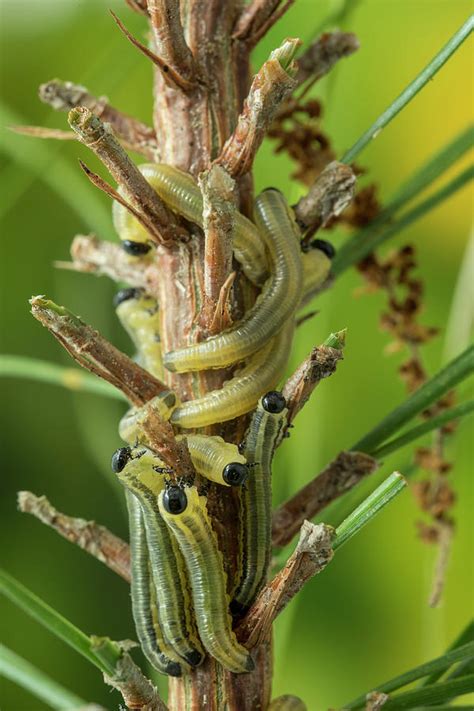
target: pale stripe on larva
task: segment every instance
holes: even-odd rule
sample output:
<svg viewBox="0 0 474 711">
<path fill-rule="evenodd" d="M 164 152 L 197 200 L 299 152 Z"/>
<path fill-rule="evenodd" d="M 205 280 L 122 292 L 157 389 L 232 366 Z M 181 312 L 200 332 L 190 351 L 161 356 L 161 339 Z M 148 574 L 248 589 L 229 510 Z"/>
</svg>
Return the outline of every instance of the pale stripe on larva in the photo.
<svg viewBox="0 0 474 711">
<path fill-rule="evenodd" d="M 140 504 L 137 498 L 130 491 L 126 490 L 126 498 L 129 517 L 130 550 L 131 562 L 131 587 L 132 611 L 137 634 L 143 653 L 153 667 L 162 673 L 174 676 L 181 676 L 181 668 L 177 656 L 165 640 L 158 619 L 158 612 L 156 608 L 156 596 L 150 570 L 150 565 Z"/>
<path fill-rule="evenodd" d="M 240 454 L 237 445 L 225 442 L 222 437 L 194 434 L 185 436 L 178 436 L 177 439 L 184 439 L 187 444 L 192 461 L 198 473 L 208 479 L 225 486 L 241 486 L 247 478 L 248 470 L 245 457 Z"/>
<path fill-rule="evenodd" d="M 281 430 L 285 426 L 287 412 L 285 400 L 281 393 L 273 391 L 265 394 L 260 400 L 254 413 L 245 437 L 243 452 L 251 468 L 245 487 L 240 490 L 242 533 L 242 577 L 237 586 L 232 603 L 232 610 L 240 613 L 246 610 L 251 604 L 266 580 L 271 553 L 271 464 L 277 440 Z"/>
<path fill-rule="evenodd" d="M 226 577 L 223 567 L 222 555 L 218 549 L 217 542 L 207 511 L 206 498 L 199 495 L 195 486 L 187 486 L 183 488 L 171 487 L 159 495 L 160 512 L 176 538 L 185 560 L 191 585 L 196 622 L 201 640 L 208 653 L 214 657 L 223 667 L 235 673 L 249 672 L 255 667 L 248 651 L 238 643 L 232 628 L 232 622 L 228 607 L 228 597 L 226 591 Z"/>
<path fill-rule="evenodd" d="M 160 319 L 157 301 L 143 290 L 136 288 L 128 288 L 120 290 L 115 296 L 114 301 L 116 313 L 122 325 L 129 335 L 137 350 L 140 364 L 154 376 L 163 379 L 163 369 L 160 336 Z"/>
<path fill-rule="evenodd" d="M 156 591 L 159 623 L 164 637 L 178 656 L 192 666 L 197 666 L 203 659 L 200 643 L 195 632 L 192 614 L 192 606 L 188 593 L 188 585 L 185 567 L 177 544 L 162 518 L 158 509 L 157 498 L 164 488 L 163 476 L 156 472 L 156 467 L 161 468 L 164 464 L 150 451 L 143 447 L 127 448 L 118 449 L 112 460 L 112 467 L 119 479 L 126 489 L 136 496 L 140 504 L 145 525 L 146 537 L 152 573 Z"/>
<path fill-rule="evenodd" d="M 134 407 L 127 411 L 121 419 L 119 423 L 119 436 L 126 442 L 132 445 L 138 443 L 147 444 L 146 437 L 142 428 L 143 423 L 149 416 L 150 410 L 154 410 L 162 419 L 168 420 L 178 403 L 178 399 L 173 391 L 164 391 L 153 398 L 141 407 Z"/>
</svg>

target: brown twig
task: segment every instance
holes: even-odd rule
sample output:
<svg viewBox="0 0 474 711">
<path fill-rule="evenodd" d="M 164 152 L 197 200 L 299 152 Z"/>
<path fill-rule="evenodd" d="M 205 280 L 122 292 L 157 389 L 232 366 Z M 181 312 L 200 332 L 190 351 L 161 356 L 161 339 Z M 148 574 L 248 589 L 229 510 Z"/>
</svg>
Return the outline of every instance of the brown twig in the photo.
<svg viewBox="0 0 474 711">
<path fill-rule="evenodd" d="M 143 15 L 148 17 L 147 0 L 124 0 L 130 8 L 139 14 Z"/>
<path fill-rule="evenodd" d="M 157 152 L 157 144 L 154 129 L 135 118 L 120 111 L 109 104 L 107 97 L 96 97 L 89 92 L 86 87 L 71 82 L 54 79 L 39 86 L 39 99 L 54 109 L 60 111 L 68 111 L 78 106 L 85 106 L 103 121 L 109 123 L 120 140 L 126 144 L 129 149 L 137 152 L 151 159 L 156 160 Z M 39 135 L 39 137 L 56 138 L 63 138 L 59 135 Z"/>
<path fill-rule="evenodd" d="M 288 0 L 281 7 L 281 0 L 253 0 L 242 12 L 235 26 L 232 38 L 244 41 L 249 47 L 253 47 L 264 35 L 282 16 L 290 7 L 295 0 Z"/>
<path fill-rule="evenodd" d="M 334 217 L 338 216 L 349 204 L 353 198 L 354 194 L 356 178 L 350 166 L 334 161 L 323 170 L 305 196 L 301 198 L 295 207 L 296 220 L 305 234 L 304 242 L 308 241 L 319 228 L 323 227 Z"/>
<path fill-rule="evenodd" d="M 113 11 L 109 10 L 110 13 L 118 27 L 130 43 L 149 59 L 162 73 L 165 78 L 166 82 L 185 90 L 189 90 L 193 85 L 178 74 L 166 61 L 151 50 L 131 34 L 123 23 Z"/>
<path fill-rule="evenodd" d="M 54 129 L 37 126 L 17 125 L 8 126 L 8 129 L 18 134 L 44 139 L 67 140 L 77 140 L 76 136 L 69 131 L 65 131 L 61 129 Z"/>
<path fill-rule="evenodd" d="M 127 709 L 141 711 L 167 711 L 167 707 L 159 696 L 158 691 L 154 686 L 143 674 L 139 668 L 125 651 L 115 668 L 113 677 L 104 674 L 104 681 L 122 694 Z"/>
<path fill-rule="evenodd" d="M 428 604 L 433 608 L 438 606 L 442 598 L 443 592 L 445 586 L 447 569 L 449 564 L 451 548 L 454 534 L 454 526 L 452 521 L 441 520 L 436 522 L 437 532 L 437 543 L 438 547 L 437 556 L 431 591 Z"/>
<path fill-rule="evenodd" d="M 324 33 L 314 42 L 298 57 L 297 62 L 298 70 L 295 78 L 299 85 L 309 80 L 312 85 L 331 70 L 334 65 L 342 58 L 350 55 L 359 49 L 360 45 L 355 33 L 335 32 Z"/>
<path fill-rule="evenodd" d="M 169 242 L 178 238 L 187 237 L 187 233 L 178 225 L 174 216 L 166 207 L 126 153 L 106 124 L 85 107 L 76 107 L 69 112 L 68 120 L 71 127 L 77 134 L 80 141 L 90 148 L 98 157 L 121 188 L 124 194 L 135 209 L 139 211 L 146 221 L 152 238 L 158 243 Z"/>
<path fill-rule="evenodd" d="M 294 39 L 287 39 L 277 50 L 273 51 L 254 78 L 248 95 L 234 131 L 224 145 L 217 162 L 223 166 L 232 177 L 240 176 L 250 171 L 257 151 L 261 144 L 271 123 L 276 115 L 280 105 L 296 86 L 293 76 L 295 69 L 293 57 L 301 41 Z"/>
<path fill-rule="evenodd" d="M 235 204 L 234 193 L 235 183 L 226 171 L 216 164 L 200 175 L 199 183 L 203 197 L 203 217 L 205 238 L 204 257 L 204 304 L 201 314 L 201 322 L 211 336 L 219 332 L 225 327 L 231 325 L 230 313 L 226 313 L 225 304 L 221 304 L 220 318 L 214 318 L 219 301 L 221 297 L 221 292 L 229 278 L 232 267 L 232 243 L 234 227 Z"/>
<path fill-rule="evenodd" d="M 180 0 L 146 0 L 153 34 L 154 44 L 168 71 L 172 70 L 175 83 L 186 91 L 194 87 L 195 83 L 196 68 L 192 53 L 186 43 L 180 17 Z M 166 71 L 163 66 L 162 71 Z"/>
<path fill-rule="evenodd" d="M 298 413 L 305 405 L 314 390 L 322 380 L 330 376 L 335 372 L 338 362 L 343 359 L 343 336 L 341 336 L 341 349 L 322 345 L 313 349 L 307 357 L 287 380 L 283 388 L 283 394 L 286 400 L 288 409 L 287 424 L 291 424 Z"/>
<path fill-rule="evenodd" d="M 100 276 L 105 275 L 118 282 L 124 282 L 133 287 L 147 288 L 146 274 L 148 269 L 154 269 L 147 256 L 141 257 L 129 257 L 120 246 L 111 242 L 99 240 L 95 235 L 77 235 L 73 240 L 71 247 L 72 262 L 58 261 L 54 263 L 57 268 L 93 274 Z"/>
<path fill-rule="evenodd" d="M 31 514 L 37 518 L 44 524 L 51 527 L 70 542 L 76 545 L 97 559 L 125 580 L 130 583 L 130 553 L 128 544 L 112 533 L 108 529 L 94 521 L 87 521 L 81 518 L 77 518 L 66 515 L 56 510 L 45 496 L 38 496 L 28 491 L 19 491 L 17 501 L 19 511 Z"/>
<path fill-rule="evenodd" d="M 378 463 L 367 454 L 359 452 L 343 451 L 318 475 L 274 512 L 272 528 L 272 544 L 276 547 L 281 547 L 289 543 L 304 521 L 313 517 L 330 503 L 354 487 L 357 483 L 377 469 Z"/>
<path fill-rule="evenodd" d="M 116 348 L 95 330 L 63 307 L 57 305 L 53 302 L 37 295 L 30 300 L 33 316 L 53 334 L 78 364 L 120 389 L 133 405 L 141 406 L 167 388 L 162 383 Z"/>
<path fill-rule="evenodd" d="M 333 557 L 332 544 L 334 529 L 324 524 L 315 525 L 305 520 L 301 526 L 299 542 L 282 570 L 263 588 L 250 610 L 237 628 L 237 634 L 247 647 L 251 648 L 261 643 L 268 635 L 274 620 L 309 579 L 323 570 Z"/>
</svg>

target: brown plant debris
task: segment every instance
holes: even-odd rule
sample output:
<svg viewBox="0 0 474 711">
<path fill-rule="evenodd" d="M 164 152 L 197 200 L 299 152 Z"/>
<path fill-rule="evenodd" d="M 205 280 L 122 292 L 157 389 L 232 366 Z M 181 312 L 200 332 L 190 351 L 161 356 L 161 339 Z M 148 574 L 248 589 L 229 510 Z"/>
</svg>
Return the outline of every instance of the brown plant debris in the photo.
<svg viewBox="0 0 474 711">
<path fill-rule="evenodd" d="M 105 527 L 95 522 L 69 516 L 56 510 L 45 496 L 38 496 L 28 491 L 19 491 L 17 499 L 19 511 L 33 515 L 46 525 L 50 526 L 62 536 L 82 549 L 103 563 L 114 572 L 130 583 L 130 553 L 128 544 L 112 533 Z"/>
<path fill-rule="evenodd" d="M 363 452 L 341 452 L 320 474 L 319 474 L 287 501 L 274 511 L 272 526 L 272 544 L 276 547 L 282 547 L 289 543 L 297 532 L 304 521 L 313 517 L 330 503 L 354 487 L 360 481 L 378 468 L 378 463 L 371 457 Z"/>
<path fill-rule="evenodd" d="M 399 368 L 399 373 L 409 393 L 414 392 L 426 381 L 427 377 L 419 349 L 434 338 L 440 329 L 422 324 L 418 320 L 423 310 L 424 289 L 422 280 L 414 276 L 413 272 L 417 267 L 415 249 L 411 246 L 405 246 L 393 252 L 383 259 L 374 254 L 370 255 L 359 264 L 358 268 L 367 283 L 366 290 L 370 292 L 381 290 L 387 294 L 387 305 L 380 318 L 380 326 L 394 338 L 387 348 L 390 353 L 406 348 L 409 355 Z M 434 432 L 432 446 L 417 447 L 414 453 L 415 465 L 428 472 L 428 476 L 412 485 L 412 490 L 421 510 L 430 517 L 430 523 L 418 523 L 419 537 L 427 543 L 439 544 L 438 559 L 434 575 L 433 587 L 429 604 L 434 607 L 440 600 L 454 526 L 450 513 L 455 502 L 456 497 L 447 477 L 452 467 L 444 458 L 444 443 L 446 436 L 454 431 L 457 423 L 451 422 Z M 429 419 L 452 407 L 454 403 L 454 392 L 449 392 L 420 415 L 425 419 Z"/>
<path fill-rule="evenodd" d="M 262 590 L 250 610 L 237 628 L 237 636 L 247 647 L 251 648 L 261 643 L 268 635 L 274 620 L 309 579 L 323 570 L 333 557 L 332 542 L 334 535 L 334 529 L 324 524 L 315 525 L 305 520 L 301 526 L 299 540 L 295 550 L 292 554 L 283 568 L 276 575 Z"/>
</svg>

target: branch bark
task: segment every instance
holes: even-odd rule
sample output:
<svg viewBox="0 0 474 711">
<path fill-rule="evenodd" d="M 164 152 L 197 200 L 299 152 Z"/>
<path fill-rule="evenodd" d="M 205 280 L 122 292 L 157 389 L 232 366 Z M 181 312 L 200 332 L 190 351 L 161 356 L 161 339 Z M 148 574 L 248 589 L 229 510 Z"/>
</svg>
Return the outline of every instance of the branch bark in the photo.
<svg viewBox="0 0 474 711">
<path fill-rule="evenodd" d="M 281 571 L 263 588 L 250 610 L 237 628 L 237 636 L 247 647 L 251 648 L 261 643 L 268 635 L 275 619 L 309 579 L 323 570 L 333 557 L 332 542 L 334 534 L 334 529 L 324 524 L 314 525 L 308 521 L 304 521 L 300 531 L 300 537 L 296 548 Z"/>
<path fill-rule="evenodd" d="M 52 528 L 69 541 L 88 553 L 101 562 L 125 580 L 130 583 L 130 553 L 128 544 L 116 536 L 103 526 L 95 522 L 69 516 L 57 511 L 45 496 L 38 496 L 28 491 L 19 491 L 17 499 L 19 511 L 33 515 L 46 525 Z"/>
<path fill-rule="evenodd" d="M 361 452 L 341 452 L 325 469 L 274 512 L 272 527 L 272 544 L 276 547 L 282 547 L 289 543 L 297 532 L 304 521 L 312 518 L 330 503 L 354 487 L 357 483 L 377 469 L 378 463 L 370 456 Z"/>
<path fill-rule="evenodd" d="M 148 11 L 150 18 L 154 42 L 156 48 L 165 65 L 172 68 L 175 75 L 178 79 L 178 85 L 185 90 L 189 90 L 195 86 L 196 74 L 196 67 L 192 53 L 186 43 L 180 17 L 180 0 L 147 0 Z"/>
<path fill-rule="evenodd" d="M 103 121 L 109 123 L 120 140 L 126 144 L 128 148 L 141 154 L 152 160 L 156 160 L 157 150 L 157 144 L 154 129 L 135 118 L 120 111 L 109 104 L 107 97 L 96 97 L 90 93 L 86 87 L 71 82 L 55 79 L 39 86 L 39 97 L 42 102 L 48 104 L 55 110 L 67 112 L 79 106 L 83 106 L 87 108 Z"/>
<path fill-rule="evenodd" d="M 317 81 L 330 71 L 335 64 L 342 58 L 350 55 L 359 49 L 360 45 L 355 33 L 336 32 L 324 33 L 303 52 L 299 57 L 297 61 L 298 70 L 296 75 L 296 79 L 299 85 L 309 80 L 312 84 Z"/>
<path fill-rule="evenodd" d="M 146 678 L 127 653 L 124 653 L 115 668 L 113 677 L 104 674 L 104 681 L 122 694 L 127 709 L 142 711 L 167 711 L 168 708 L 161 699 L 157 690 L 150 681 Z"/>
<path fill-rule="evenodd" d="M 294 0 L 288 0 L 282 5 L 282 0 L 253 0 L 243 11 L 234 29 L 233 37 L 243 41 L 251 48 L 260 40 L 294 3 Z"/>
</svg>

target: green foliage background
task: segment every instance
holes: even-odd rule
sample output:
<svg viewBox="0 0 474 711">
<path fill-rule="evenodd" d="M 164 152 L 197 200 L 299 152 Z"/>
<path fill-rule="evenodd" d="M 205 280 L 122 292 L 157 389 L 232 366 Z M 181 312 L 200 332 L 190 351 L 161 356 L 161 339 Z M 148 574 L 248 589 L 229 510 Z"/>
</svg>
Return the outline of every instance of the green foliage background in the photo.
<svg viewBox="0 0 474 711">
<path fill-rule="evenodd" d="M 35 98 L 38 84 L 56 76 L 85 84 L 94 94 L 107 94 L 113 104 L 148 121 L 151 108 L 151 67 L 120 35 L 106 10 L 111 5 L 137 34 L 144 33 L 144 22 L 117 0 L 1 0 L 3 117 L 1 129 L 2 351 L 67 363 L 67 356 L 29 314 L 27 300 L 32 294 L 45 293 L 84 317 L 121 348 L 131 348 L 110 307 L 114 286 L 106 280 L 53 269 L 53 259 L 67 259 L 70 240 L 75 233 L 94 231 L 102 238 L 113 239 L 108 200 L 88 185 L 76 162 L 79 155 L 95 170 L 95 159 L 76 143 L 37 142 L 8 132 L 4 126 L 19 123 L 66 127 L 65 115 L 57 115 Z M 435 553 L 416 538 L 415 521 L 421 518 L 410 492 L 405 493 L 337 555 L 331 566 L 293 601 L 276 625 L 274 694 L 297 693 L 312 711 L 337 706 L 381 681 L 442 652 L 472 615 L 472 531 L 469 514 L 472 501 L 472 428 L 465 423 L 447 449 L 458 499 L 454 512 L 457 527 L 443 603 L 437 610 L 426 606 Z M 3 564 L 6 568 L 85 631 L 118 639 L 134 638 L 127 585 L 111 572 L 15 508 L 15 491 L 25 489 L 46 494 L 60 510 L 99 521 L 126 537 L 123 499 L 109 469 L 109 456 L 119 443 L 116 427 L 122 404 L 88 395 L 74 394 L 34 382 L 2 381 L 2 485 L 1 512 Z M 274 476 L 275 502 L 279 502 L 315 474 L 336 452 L 355 441 L 405 395 L 396 370 L 406 354 L 386 355 L 388 336 L 377 327 L 384 296 L 353 296 L 362 281 L 353 270 L 316 304 L 321 313 L 299 330 L 292 366 L 332 330 L 348 327 L 348 346 L 337 374 L 319 388 L 278 456 Z M 342 27 L 357 32 L 362 49 L 317 86 L 316 94 L 326 101 L 324 124 L 341 155 L 463 22 L 473 6 L 468 0 L 351 0 Z M 472 104 L 471 49 L 464 45 L 434 80 L 359 158 L 386 199 L 412 170 L 466 126 Z M 470 316 L 469 293 L 452 319 L 451 303 L 469 236 L 470 196 L 467 188 L 396 239 L 396 244 L 415 243 L 426 288 L 425 323 L 441 327 L 441 336 L 422 351 L 430 373 L 465 347 Z M 83 697 L 117 709 L 119 698 L 110 694 L 96 670 L 12 606 L 2 601 L 4 643 Z M 329 11 L 339 4 L 328 0 L 299 0 L 254 53 L 256 67 L 285 36 L 311 37 Z M 298 192 L 288 177 L 292 167 L 285 158 L 272 156 L 272 144 L 264 145 L 256 166 L 257 188 L 276 184 L 293 201 Z M 2 680 L 3 711 L 36 710 L 47 708 L 24 691 Z M 411 451 L 403 450 L 385 462 L 378 479 L 408 464 Z M 333 233 L 334 244 L 342 244 L 344 233 Z"/>
</svg>

